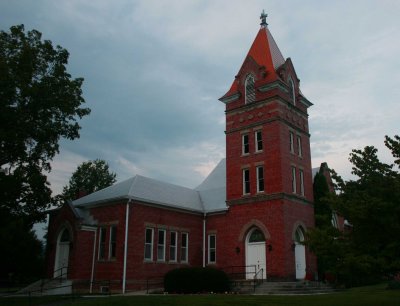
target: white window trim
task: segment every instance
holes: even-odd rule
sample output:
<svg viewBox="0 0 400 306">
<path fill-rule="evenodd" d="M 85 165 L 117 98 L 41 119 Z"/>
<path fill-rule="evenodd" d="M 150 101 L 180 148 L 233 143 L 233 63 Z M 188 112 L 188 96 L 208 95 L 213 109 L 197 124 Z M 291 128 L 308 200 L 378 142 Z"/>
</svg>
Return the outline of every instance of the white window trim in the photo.
<svg viewBox="0 0 400 306">
<path fill-rule="evenodd" d="M 112 254 L 112 231 L 113 227 L 116 231 L 117 228 L 116 225 L 112 225 L 110 226 L 109 237 L 109 249 L 108 247 L 109 251 L 108 258 L 111 259 L 117 258 L 115 257 L 117 256 L 113 257 L 111 256 Z M 115 238 L 116 240 L 116 237 Z M 115 247 L 116 249 L 116 246 Z"/>
<path fill-rule="evenodd" d="M 291 100 L 290 102 L 294 105 L 296 105 L 296 99 L 295 90 L 295 86 L 293 81 L 292 78 L 289 78 L 289 89 L 291 92 L 289 93 Z"/>
<path fill-rule="evenodd" d="M 254 134 L 255 136 L 255 152 L 262 152 L 263 150 L 263 146 L 262 132 L 261 130 L 257 130 L 257 132 L 256 130 Z M 261 149 L 258 148 L 259 143 L 261 143 L 261 147 L 262 147 Z M 259 140 L 257 135 L 260 135 L 260 139 Z M 259 133 L 261 134 L 258 134 Z"/>
<path fill-rule="evenodd" d="M 304 172 L 301 168 L 299 171 L 300 181 L 300 190 L 301 196 L 305 196 L 304 180 Z"/>
<path fill-rule="evenodd" d="M 166 230 L 164 229 L 158 229 L 157 244 L 157 261 L 159 262 L 163 262 L 165 261 L 166 241 Z M 163 244 L 160 244 L 160 235 L 162 235 L 163 239 Z M 162 257 L 160 257 L 160 248 L 162 248 L 162 252 L 161 253 Z"/>
<path fill-rule="evenodd" d="M 242 170 L 242 174 L 243 190 L 243 195 L 247 195 L 250 194 L 250 170 L 247 168 Z M 246 173 L 247 171 L 248 175 L 249 189 L 247 193 L 246 191 Z"/>
<path fill-rule="evenodd" d="M 146 227 L 145 230 L 145 241 L 144 256 L 144 260 L 147 261 L 153 261 L 153 254 L 154 236 L 154 228 Z M 146 242 L 146 236 L 147 230 L 151 230 L 151 242 L 149 243 Z M 146 258 L 146 246 L 149 245 L 150 245 L 150 258 Z"/>
<path fill-rule="evenodd" d="M 259 193 L 263 193 L 265 190 L 265 179 L 264 170 L 264 166 L 258 166 L 256 167 L 257 183 L 257 192 Z M 259 169 L 262 169 L 263 178 L 262 176 L 263 182 L 263 190 L 260 190 L 260 184 Z"/>
<path fill-rule="evenodd" d="M 292 193 L 294 193 L 294 195 L 297 191 L 296 173 L 296 167 L 294 166 L 291 167 L 292 177 Z"/>
<path fill-rule="evenodd" d="M 252 74 L 248 74 L 245 81 L 245 104 L 247 104 L 251 103 L 255 101 L 255 79 L 253 75 Z M 249 101 L 248 96 L 248 91 L 247 86 L 248 88 L 248 82 L 251 78 L 252 80 L 253 92 L 254 96 L 252 98 L 254 99 Z"/>
<path fill-rule="evenodd" d="M 248 135 L 247 133 L 242 135 L 242 155 L 248 155 L 250 153 L 249 138 L 249 133 Z M 247 136 L 247 152 L 245 152 L 245 146 L 246 148 L 245 139 Z"/>
<path fill-rule="evenodd" d="M 217 258 L 216 249 L 217 243 L 217 239 L 216 234 L 209 234 L 208 237 L 208 263 L 211 264 L 216 264 Z M 210 244 L 211 236 L 215 237 L 214 238 L 214 242 L 215 244 L 213 248 L 211 248 L 211 242 Z M 211 251 L 214 250 L 214 261 L 211 260 Z"/>
<path fill-rule="evenodd" d="M 170 254 L 169 261 L 172 262 L 177 262 L 177 250 L 178 246 L 177 245 L 178 239 L 178 235 L 176 231 L 171 231 L 170 234 L 170 246 L 169 251 L 170 249 Z M 175 244 L 172 244 L 171 241 L 171 235 L 174 234 L 175 236 Z M 171 259 L 171 248 L 174 248 L 173 254 L 175 259 Z"/>
<path fill-rule="evenodd" d="M 291 131 L 289 131 L 290 147 L 290 153 L 294 154 L 294 133 Z"/>
<path fill-rule="evenodd" d="M 297 139 L 298 155 L 300 157 L 302 157 L 302 140 L 300 135 L 297 135 Z"/>
<path fill-rule="evenodd" d="M 187 263 L 189 262 L 188 257 L 189 251 L 188 253 L 189 245 L 189 234 L 186 232 L 182 232 L 181 235 L 181 260 L 179 260 L 183 263 Z M 182 243 L 183 241 L 183 237 L 186 236 L 186 246 L 185 248 Z M 185 254 L 185 259 L 182 259 L 182 254 Z"/>
</svg>

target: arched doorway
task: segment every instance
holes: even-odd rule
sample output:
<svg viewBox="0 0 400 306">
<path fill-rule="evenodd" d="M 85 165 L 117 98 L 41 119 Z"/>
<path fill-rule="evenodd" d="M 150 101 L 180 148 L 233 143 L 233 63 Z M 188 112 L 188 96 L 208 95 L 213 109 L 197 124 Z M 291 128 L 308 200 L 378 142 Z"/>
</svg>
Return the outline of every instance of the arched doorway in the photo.
<svg viewBox="0 0 400 306">
<path fill-rule="evenodd" d="M 295 254 L 295 263 L 296 275 L 296 279 L 304 279 L 306 276 L 306 263 L 305 248 L 304 244 L 302 244 L 304 241 L 304 232 L 301 226 L 298 226 L 296 230 L 294 240 L 295 250 L 294 248 Z"/>
<path fill-rule="evenodd" d="M 262 276 L 263 279 L 266 279 L 266 256 L 265 237 L 261 230 L 257 228 L 254 228 L 248 232 L 246 239 L 246 279 L 253 279 L 256 273 L 263 269 Z"/>
<path fill-rule="evenodd" d="M 68 265 L 70 246 L 71 239 L 69 230 L 67 228 L 63 228 L 65 229 L 61 230 L 58 236 L 57 240 L 57 244 L 55 262 L 54 273 L 54 277 L 59 277 L 66 278 L 67 276 Z"/>
</svg>

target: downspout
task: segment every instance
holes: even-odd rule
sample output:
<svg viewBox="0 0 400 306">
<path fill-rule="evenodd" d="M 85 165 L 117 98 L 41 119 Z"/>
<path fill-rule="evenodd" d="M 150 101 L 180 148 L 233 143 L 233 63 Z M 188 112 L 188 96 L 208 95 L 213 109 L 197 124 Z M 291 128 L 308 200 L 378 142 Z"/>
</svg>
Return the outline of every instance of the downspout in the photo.
<svg viewBox="0 0 400 306">
<path fill-rule="evenodd" d="M 206 213 L 204 213 L 203 220 L 203 269 L 206 265 Z"/>
<path fill-rule="evenodd" d="M 125 234 L 124 253 L 123 273 L 122 293 L 125 294 L 126 288 L 126 275 L 127 259 L 128 239 L 128 235 L 129 223 L 128 225 L 129 217 L 129 208 L 131 200 L 132 199 L 129 199 L 126 205 L 126 209 L 125 228 Z"/>
</svg>

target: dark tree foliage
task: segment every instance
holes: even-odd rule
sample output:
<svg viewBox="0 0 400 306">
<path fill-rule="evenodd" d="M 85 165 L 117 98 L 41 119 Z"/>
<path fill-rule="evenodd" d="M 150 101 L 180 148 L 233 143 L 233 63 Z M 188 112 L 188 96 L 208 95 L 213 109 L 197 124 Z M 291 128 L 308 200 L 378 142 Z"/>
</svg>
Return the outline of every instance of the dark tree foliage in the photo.
<svg viewBox="0 0 400 306">
<path fill-rule="evenodd" d="M 400 272 L 400 220 L 400 175 L 398 167 L 400 152 L 400 139 L 397 135 L 393 138 L 386 136 L 385 143 L 395 159 L 394 164 L 387 164 L 380 161 L 377 155 L 377 149 L 371 146 L 367 146 L 362 150 L 353 150 L 349 159 L 352 164 L 352 173 L 357 176 L 356 180 L 345 181 L 333 171 L 338 194 L 325 197 L 325 201 L 349 221 L 352 226 L 351 230 L 343 232 L 334 231 L 327 228 L 310 231 L 308 242 L 311 249 L 319 256 L 323 257 L 328 265 L 327 269 L 336 275 L 338 281 L 350 286 L 360 285 L 377 281 L 394 274 Z"/>
<path fill-rule="evenodd" d="M 313 186 L 314 200 L 314 208 L 316 227 L 321 228 L 331 224 L 332 210 L 325 198 L 329 193 L 329 189 L 327 181 L 323 173 L 320 171 L 315 174 Z"/>
<path fill-rule="evenodd" d="M 51 170 L 50 161 L 59 151 L 59 139 L 64 138 L 72 140 L 79 137 L 80 126 L 77 121 L 90 113 L 90 109 L 80 107 L 84 103 L 81 87 L 83 82 L 82 78 L 72 78 L 66 69 L 69 55 L 67 51 L 59 46 L 53 47 L 52 42 L 48 40 L 42 40 L 42 34 L 35 30 L 25 32 L 23 25 L 10 27 L 10 32 L 0 31 L 0 38 L 0 198 L 0 207 L 2 211 L 6 211 L 12 216 L 22 217 L 28 226 L 44 218 L 41 213 L 47 206 L 51 199 L 51 192 L 47 178 L 43 173 Z"/>
<path fill-rule="evenodd" d="M 109 166 L 106 161 L 97 159 L 93 161 L 84 162 L 78 166 L 76 170 L 73 174 L 69 181 L 69 184 L 63 188 L 63 192 L 62 197 L 63 200 L 72 200 L 76 199 L 79 193 L 82 192 L 89 194 L 112 185 L 112 184 L 116 182 L 116 174 L 109 171 Z"/>
</svg>

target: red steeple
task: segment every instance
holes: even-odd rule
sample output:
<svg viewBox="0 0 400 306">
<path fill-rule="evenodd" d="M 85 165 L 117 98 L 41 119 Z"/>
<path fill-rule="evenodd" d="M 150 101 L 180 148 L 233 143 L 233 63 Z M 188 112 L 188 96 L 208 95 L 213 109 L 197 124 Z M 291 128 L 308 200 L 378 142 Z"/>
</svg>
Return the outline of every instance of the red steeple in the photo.
<svg viewBox="0 0 400 306">
<path fill-rule="evenodd" d="M 267 72 L 267 76 L 264 80 L 265 84 L 276 80 L 278 76 L 275 70 L 285 63 L 285 60 L 270 32 L 268 28 L 265 20 L 266 14 L 263 12 L 260 18 L 262 20 L 260 29 L 246 57 L 238 74 L 239 74 L 243 67 L 243 66 L 248 59 L 251 58 L 256 62 L 259 67 L 263 67 Z M 236 94 L 238 91 L 238 81 L 234 80 L 229 90 L 221 99 L 229 97 Z"/>
</svg>

